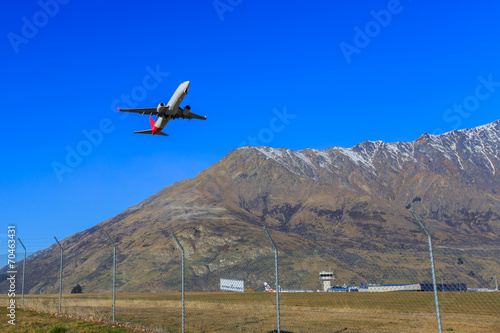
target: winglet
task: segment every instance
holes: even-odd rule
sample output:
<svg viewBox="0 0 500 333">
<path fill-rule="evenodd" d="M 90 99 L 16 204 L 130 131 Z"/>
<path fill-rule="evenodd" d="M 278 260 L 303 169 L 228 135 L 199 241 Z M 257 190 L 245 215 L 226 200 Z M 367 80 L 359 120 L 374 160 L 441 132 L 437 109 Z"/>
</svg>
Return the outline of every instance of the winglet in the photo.
<svg viewBox="0 0 500 333">
<path fill-rule="evenodd" d="M 119 112 L 120 111 L 121 111 L 118 106 L 116 106 Z"/>
</svg>

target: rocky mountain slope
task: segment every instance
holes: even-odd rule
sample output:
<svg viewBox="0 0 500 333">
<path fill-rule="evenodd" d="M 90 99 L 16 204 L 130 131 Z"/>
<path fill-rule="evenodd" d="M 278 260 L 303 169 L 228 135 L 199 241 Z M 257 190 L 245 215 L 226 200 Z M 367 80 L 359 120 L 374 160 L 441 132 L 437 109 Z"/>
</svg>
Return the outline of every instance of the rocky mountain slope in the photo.
<svg viewBox="0 0 500 333">
<path fill-rule="evenodd" d="M 426 239 L 405 207 L 410 203 L 423 219 L 434 239 L 437 266 L 442 278 L 478 286 L 487 286 L 495 272 L 500 272 L 500 120 L 477 128 L 454 131 L 437 136 L 425 134 L 412 142 L 386 143 L 382 141 L 367 141 L 350 148 L 336 147 L 324 150 L 307 149 L 299 151 L 266 147 L 245 147 L 231 151 L 227 156 L 195 177 L 171 185 L 137 205 L 112 218 L 61 241 L 65 249 L 64 284 L 66 293 L 78 283 L 84 286 L 84 292 L 101 292 L 110 290 L 112 251 L 104 236 L 106 230 L 117 244 L 118 292 L 177 290 L 180 284 L 180 254 L 169 233 L 174 231 L 186 250 L 187 286 L 188 290 L 217 290 L 220 277 L 244 279 L 249 287 L 260 291 L 264 281 L 273 281 L 273 251 L 262 227 L 267 226 L 279 248 L 284 287 L 319 289 L 318 270 L 332 269 L 340 283 L 400 283 L 419 282 L 430 279 Z M 55 293 L 58 289 L 59 248 L 54 245 L 29 257 L 26 285 L 30 293 Z"/>
</svg>

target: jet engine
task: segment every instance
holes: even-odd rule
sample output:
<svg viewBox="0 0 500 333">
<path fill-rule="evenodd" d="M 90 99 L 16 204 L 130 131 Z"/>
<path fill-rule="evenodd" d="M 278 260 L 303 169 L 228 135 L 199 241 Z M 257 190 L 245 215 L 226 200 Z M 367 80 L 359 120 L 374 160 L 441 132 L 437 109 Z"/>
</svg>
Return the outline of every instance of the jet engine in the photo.
<svg viewBox="0 0 500 333">
<path fill-rule="evenodd" d="M 188 104 L 187 107 L 186 105 L 183 111 L 183 116 L 187 116 L 190 112 L 191 108 Z"/>
<path fill-rule="evenodd" d="M 164 108 L 165 110 L 165 105 L 164 103 L 160 103 L 157 107 L 157 112 L 159 113 L 163 113 Z"/>
</svg>

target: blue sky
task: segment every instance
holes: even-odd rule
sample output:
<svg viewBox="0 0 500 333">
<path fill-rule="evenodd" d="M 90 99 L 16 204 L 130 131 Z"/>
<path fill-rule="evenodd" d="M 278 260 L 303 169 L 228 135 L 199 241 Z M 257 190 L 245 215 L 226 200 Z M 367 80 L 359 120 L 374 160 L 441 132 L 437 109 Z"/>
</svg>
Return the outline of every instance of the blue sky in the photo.
<svg viewBox="0 0 500 333">
<path fill-rule="evenodd" d="M 233 0 L 183 1 L 123 1 L 117 2 L 56 0 L 20 1 L 4 3 L 0 24 L 2 115 L 0 181 L 0 218 L 5 229 L 0 232 L 3 247 L 9 223 L 16 225 L 17 234 L 32 253 L 54 243 L 53 236 L 61 240 L 115 215 L 176 181 L 192 177 L 244 143 L 291 149 L 349 147 L 366 140 L 412 141 L 425 132 L 436 134 L 451 130 L 476 126 L 497 120 L 500 101 L 500 40 L 497 15 L 500 5 L 495 1 L 439 3 L 418 0 L 289 2 Z M 165 129 L 168 138 L 131 134 L 136 130 L 149 129 L 148 116 L 117 114 L 115 106 L 151 107 L 168 100 L 179 83 L 191 80 L 190 91 L 182 105 L 190 105 L 193 112 L 208 116 L 208 121 L 171 121 Z"/>
</svg>

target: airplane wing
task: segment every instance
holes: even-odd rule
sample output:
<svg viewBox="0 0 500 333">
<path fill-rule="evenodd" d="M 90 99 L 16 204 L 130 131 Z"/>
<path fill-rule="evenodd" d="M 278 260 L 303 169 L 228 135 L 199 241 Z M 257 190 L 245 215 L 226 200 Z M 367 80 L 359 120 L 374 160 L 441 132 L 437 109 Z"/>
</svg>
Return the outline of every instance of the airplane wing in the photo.
<svg viewBox="0 0 500 333">
<path fill-rule="evenodd" d="M 206 116 L 202 116 L 189 112 L 187 116 L 183 117 L 186 119 L 193 119 L 206 120 L 207 118 Z"/>
<path fill-rule="evenodd" d="M 152 115 L 158 115 L 158 113 L 157 108 L 147 108 L 129 109 L 121 109 L 117 107 L 118 110 L 122 112 L 130 112 L 143 114 Z"/>
</svg>

